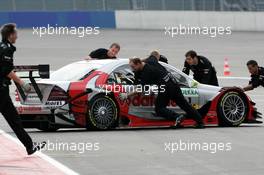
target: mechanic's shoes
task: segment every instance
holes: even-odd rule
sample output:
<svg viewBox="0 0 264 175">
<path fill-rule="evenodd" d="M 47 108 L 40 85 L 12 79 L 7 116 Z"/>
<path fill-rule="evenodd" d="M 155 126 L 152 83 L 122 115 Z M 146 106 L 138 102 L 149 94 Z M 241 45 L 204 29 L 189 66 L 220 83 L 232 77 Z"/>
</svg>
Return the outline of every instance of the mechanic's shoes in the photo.
<svg viewBox="0 0 264 175">
<path fill-rule="evenodd" d="M 205 127 L 203 123 L 198 123 L 197 125 L 196 123 L 195 129 L 204 129 Z"/>
<path fill-rule="evenodd" d="M 39 143 L 35 142 L 33 142 L 33 147 L 31 149 L 27 149 L 27 154 L 30 155 L 34 154 L 35 152 L 40 150 L 44 148 L 46 144 L 45 140 L 44 142 Z"/>
<path fill-rule="evenodd" d="M 186 115 L 183 114 L 179 115 L 176 119 L 175 126 L 179 125 L 185 118 L 185 116 Z"/>
</svg>

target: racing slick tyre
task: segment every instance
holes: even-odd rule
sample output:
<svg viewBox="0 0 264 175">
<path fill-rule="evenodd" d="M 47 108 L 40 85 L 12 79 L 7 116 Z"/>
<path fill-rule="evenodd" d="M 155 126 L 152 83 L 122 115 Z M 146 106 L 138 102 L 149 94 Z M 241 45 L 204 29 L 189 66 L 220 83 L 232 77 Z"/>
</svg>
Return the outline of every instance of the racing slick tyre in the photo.
<svg viewBox="0 0 264 175">
<path fill-rule="evenodd" d="M 101 130 L 105 130 L 115 128 L 117 124 L 118 118 L 118 109 L 116 104 L 114 100 L 108 96 L 103 95 L 99 95 L 95 97 L 94 97 L 89 104 L 89 111 L 87 119 L 87 129 Z"/>
<path fill-rule="evenodd" d="M 242 95 L 237 92 L 228 92 L 222 96 L 219 101 L 217 111 L 218 113 L 219 125 L 222 126 L 230 127 L 235 126 L 239 126 L 245 119 L 247 115 L 249 107 L 245 99 Z"/>
</svg>

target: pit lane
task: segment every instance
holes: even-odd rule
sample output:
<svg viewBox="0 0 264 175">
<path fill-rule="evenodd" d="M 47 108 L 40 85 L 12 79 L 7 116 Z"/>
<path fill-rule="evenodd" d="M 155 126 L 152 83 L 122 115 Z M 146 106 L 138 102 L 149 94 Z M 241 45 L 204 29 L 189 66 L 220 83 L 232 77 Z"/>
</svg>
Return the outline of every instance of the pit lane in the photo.
<svg viewBox="0 0 264 175">
<path fill-rule="evenodd" d="M 263 174 L 264 154 L 264 130 L 263 125 L 244 125 L 237 128 L 224 128 L 212 127 L 202 130 L 195 130 L 191 128 L 179 129 L 140 129 L 93 132 L 81 129 L 63 130 L 53 133 L 46 133 L 35 130 L 28 130 L 33 139 L 37 141 L 47 140 L 53 143 L 99 143 L 100 149 L 96 151 L 92 150 L 81 153 L 77 151 L 69 151 L 61 150 L 43 152 L 50 156 L 68 167 L 81 174 L 118 174 L 122 175 L 129 174 L 206 174 L 215 174 L 219 175 L 228 174 Z M 169 38 L 164 36 L 163 31 L 155 31 L 107 30 L 101 31 L 101 35 L 82 38 L 75 36 L 45 36 L 41 38 L 33 35 L 31 30 L 24 30 L 19 33 L 19 39 L 17 45 L 18 49 L 16 55 L 16 64 L 33 64 L 50 63 L 53 70 L 71 62 L 78 60 L 88 54 L 90 50 L 100 47 L 107 47 L 113 42 L 118 42 L 122 45 L 120 57 L 129 57 L 134 55 L 144 57 L 153 49 L 159 49 L 162 53 L 168 57 L 170 64 L 182 69 L 183 64 L 184 54 L 187 50 L 192 49 L 197 50 L 197 52 L 210 58 L 217 70 L 219 76 L 222 76 L 224 62 L 224 58 L 228 58 L 232 73 L 232 76 L 247 77 L 248 75 L 245 64 L 248 59 L 256 59 L 262 65 L 264 64 L 263 59 L 263 45 L 264 37 L 263 33 L 253 33 L 247 32 L 239 33 L 234 33 L 230 36 L 225 36 L 218 38 L 213 38 L 197 36 L 182 36 L 175 38 Z M 206 151 L 180 151 L 172 153 L 165 150 L 165 143 L 169 142 L 174 143 L 179 141 L 205 143 L 226 143 L 230 142 L 232 145 L 232 151 L 220 151 L 213 153 Z M 259 88 L 254 91 L 248 93 L 254 102 L 255 101 L 260 112 L 264 113 L 263 104 L 264 106 L 264 88 Z M 246 85 L 248 80 L 242 78 L 237 80 L 224 78 L 220 80 L 221 86 Z M 2 116 L 0 119 L 0 128 L 12 135 L 14 135 L 7 125 Z"/>
</svg>

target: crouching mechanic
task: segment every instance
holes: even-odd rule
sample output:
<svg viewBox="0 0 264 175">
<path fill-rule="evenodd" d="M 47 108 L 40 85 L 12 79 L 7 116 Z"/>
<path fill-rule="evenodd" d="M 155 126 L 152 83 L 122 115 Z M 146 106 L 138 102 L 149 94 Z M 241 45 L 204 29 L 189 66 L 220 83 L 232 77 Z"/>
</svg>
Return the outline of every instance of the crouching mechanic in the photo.
<svg viewBox="0 0 264 175">
<path fill-rule="evenodd" d="M 184 115 L 180 115 L 175 112 L 166 108 L 170 100 L 172 100 L 176 102 L 178 106 L 186 112 L 188 116 L 193 117 L 197 123 L 196 128 L 204 128 L 204 127 L 201 115 L 193 108 L 191 106 L 186 100 L 183 95 L 179 86 L 173 76 L 167 72 L 166 68 L 161 65 L 157 66 L 146 63 L 142 61 L 138 58 L 132 58 L 129 62 L 132 69 L 136 72 L 140 72 L 140 83 L 142 86 L 147 85 L 158 85 L 159 89 L 158 95 L 155 102 L 155 110 L 157 115 L 166 118 L 170 120 L 176 120 L 176 125 L 180 123 L 185 117 Z M 119 97 L 124 100 L 130 96 L 136 94 L 134 93 L 129 94 L 123 93 Z M 162 85 L 165 90 L 160 91 Z M 158 62 L 155 64 L 159 64 Z"/>
<path fill-rule="evenodd" d="M 219 86 L 215 68 L 212 65 L 210 61 L 206 58 L 202 56 L 197 55 L 197 53 L 196 52 L 191 50 L 192 51 L 188 51 L 185 55 L 186 59 L 184 65 L 183 72 L 188 75 L 189 75 L 191 69 L 192 70 L 194 79 L 199 82 L 205 84 L 216 86 Z"/>
<path fill-rule="evenodd" d="M 31 90 L 31 86 L 20 79 L 13 70 L 14 69 L 13 60 L 13 55 L 17 48 L 13 45 L 16 41 L 17 37 L 17 33 L 15 24 L 5 24 L 1 30 L 2 40 L 0 44 L 0 101 L 0 112 L 4 117 L 18 138 L 23 144 L 26 148 L 28 155 L 32 154 L 44 147 L 45 142 L 39 143 L 33 143 L 31 138 L 26 132 L 23 127 L 20 119 L 16 109 L 13 104 L 9 94 L 9 86 L 12 80 L 21 86 L 23 90 L 27 92 Z"/>
<path fill-rule="evenodd" d="M 247 62 L 247 66 L 249 71 L 251 75 L 251 79 L 248 86 L 244 87 L 243 90 L 245 91 L 249 91 L 260 86 L 264 87 L 264 68 L 259 66 L 257 62 L 258 61 L 252 60 L 251 60 Z"/>
</svg>

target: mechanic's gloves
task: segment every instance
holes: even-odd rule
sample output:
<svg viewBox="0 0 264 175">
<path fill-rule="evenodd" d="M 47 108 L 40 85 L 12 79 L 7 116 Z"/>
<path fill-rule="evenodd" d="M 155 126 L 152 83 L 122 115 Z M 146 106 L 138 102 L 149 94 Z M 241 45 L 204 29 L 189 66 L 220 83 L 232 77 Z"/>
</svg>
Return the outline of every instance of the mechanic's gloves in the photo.
<svg viewBox="0 0 264 175">
<path fill-rule="evenodd" d="M 120 93 L 119 95 L 119 99 L 122 101 L 126 100 L 127 98 L 128 100 L 128 94 L 126 93 Z"/>
<path fill-rule="evenodd" d="M 23 82 L 22 86 L 21 84 L 22 89 L 26 92 L 30 92 L 31 90 L 31 85 L 28 83 Z"/>
</svg>

